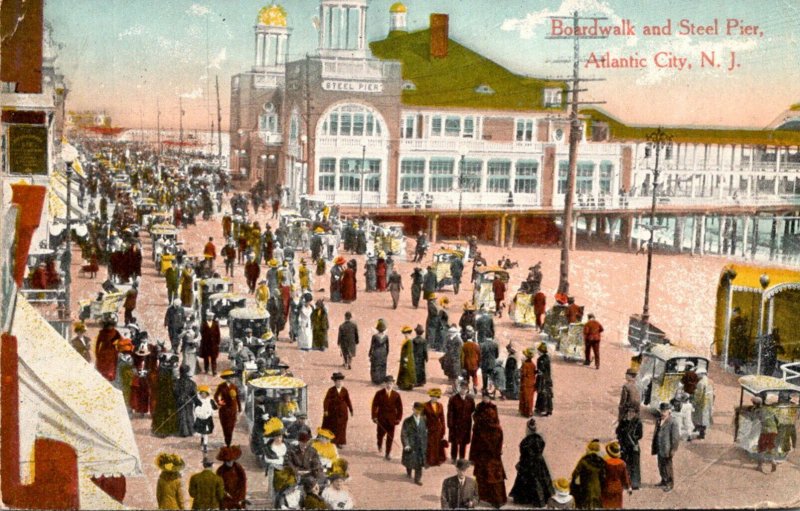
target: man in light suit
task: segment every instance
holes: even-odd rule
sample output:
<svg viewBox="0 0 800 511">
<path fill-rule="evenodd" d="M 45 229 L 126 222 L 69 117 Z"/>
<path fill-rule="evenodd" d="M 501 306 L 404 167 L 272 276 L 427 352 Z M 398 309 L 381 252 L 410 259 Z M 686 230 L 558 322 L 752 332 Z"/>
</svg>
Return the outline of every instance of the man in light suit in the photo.
<svg viewBox="0 0 800 511">
<path fill-rule="evenodd" d="M 445 479 L 442 484 L 441 501 L 441 505 L 442 509 L 470 509 L 475 507 L 479 500 L 476 480 L 466 475 L 467 471 L 471 464 L 468 460 L 462 459 L 458 459 L 456 463 L 457 475 Z"/>
<path fill-rule="evenodd" d="M 652 443 L 652 454 L 657 456 L 658 465 L 661 481 L 658 485 L 662 487 L 665 492 L 672 491 L 674 483 L 672 459 L 679 446 L 680 440 L 680 429 L 678 423 L 671 415 L 671 405 L 668 403 L 661 403 L 659 408 L 660 412 L 660 416 L 657 420 Z"/>
</svg>

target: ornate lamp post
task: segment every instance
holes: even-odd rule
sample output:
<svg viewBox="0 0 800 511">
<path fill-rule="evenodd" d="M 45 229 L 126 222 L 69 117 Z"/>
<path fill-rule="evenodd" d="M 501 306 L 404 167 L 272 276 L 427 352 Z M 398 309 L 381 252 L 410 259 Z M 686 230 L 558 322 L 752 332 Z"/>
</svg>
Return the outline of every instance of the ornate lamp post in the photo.
<svg viewBox="0 0 800 511">
<path fill-rule="evenodd" d="M 770 277 L 766 274 L 762 274 L 760 277 L 759 282 L 762 288 L 759 313 L 758 336 L 758 354 L 756 374 L 761 375 L 762 355 L 765 332 L 765 329 L 763 324 L 764 320 L 764 311 L 765 303 L 764 294 L 770 282 Z"/>
<path fill-rule="evenodd" d="M 647 263 L 645 287 L 644 302 L 642 316 L 642 320 L 645 324 L 644 338 L 647 339 L 649 332 L 649 299 L 651 279 L 652 263 L 652 255 L 655 226 L 655 216 L 657 200 L 658 179 L 660 172 L 659 166 L 660 156 L 660 151 L 663 146 L 669 146 L 672 141 L 672 137 L 659 127 L 656 131 L 646 135 L 649 142 L 646 151 L 646 157 L 649 157 L 650 148 L 654 146 L 655 150 L 655 164 L 653 170 L 652 200 L 650 216 L 650 220 L 648 228 L 650 232 L 647 255 Z"/>
<path fill-rule="evenodd" d="M 70 145 L 64 145 L 62 149 L 62 158 L 66 165 L 66 186 L 67 190 L 66 201 L 66 232 L 67 230 L 65 257 L 65 264 L 66 268 L 64 280 L 65 290 L 65 318 L 70 321 L 71 315 L 71 265 L 72 261 L 71 248 L 71 181 L 73 169 L 73 164 L 78 155 L 76 149 Z M 69 331 L 67 327 L 67 336 Z"/>
</svg>

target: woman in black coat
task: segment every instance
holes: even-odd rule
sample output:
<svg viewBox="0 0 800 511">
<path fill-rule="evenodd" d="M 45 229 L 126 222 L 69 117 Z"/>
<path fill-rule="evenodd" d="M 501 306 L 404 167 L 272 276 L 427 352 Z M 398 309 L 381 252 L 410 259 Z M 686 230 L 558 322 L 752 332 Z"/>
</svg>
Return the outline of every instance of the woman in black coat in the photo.
<svg viewBox="0 0 800 511">
<path fill-rule="evenodd" d="M 537 360 L 537 375 L 536 379 L 537 391 L 537 396 L 535 404 L 535 412 L 543 416 L 547 416 L 552 415 L 553 409 L 553 383 L 552 379 L 550 358 L 547 351 L 547 347 L 545 343 L 540 343 L 537 349 L 540 354 Z"/>
<path fill-rule="evenodd" d="M 535 419 L 529 419 L 527 427 L 527 435 L 520 444 L 520 459 L 516 466 L 517 474 L 512 490 L 509 494 L 516 504 L 530 505 L 532 507 L 544 507 L 553 492 L 553 486 L 549 470 L 543 455 L 545 440 L 537 433 Z"/>
</svg>

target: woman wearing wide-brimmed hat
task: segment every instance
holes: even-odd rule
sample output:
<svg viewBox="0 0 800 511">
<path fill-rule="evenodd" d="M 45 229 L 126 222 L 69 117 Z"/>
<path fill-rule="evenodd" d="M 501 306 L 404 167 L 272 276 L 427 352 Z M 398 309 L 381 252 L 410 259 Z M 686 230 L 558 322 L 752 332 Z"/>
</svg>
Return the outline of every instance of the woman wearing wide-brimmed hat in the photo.
<svg viewBox="0 0 800 511">
<path fill-rule="evenodd" d="M 616 441 L 606 444 L 606 453 L 607 453 L 604 477 L 602 483 L 601 501 L 603 509 L 619 509 L 623 508 L 623 491 L 627 489 L 630 495 L 632 492 L 631 483 L 625 462 L 621 458 L 621 451 L 620 444 Z"/>
<path fill-rule="evenodd" d="M 157 484 L 156 495 L 158 505 L 158 509 L 167 510 L 177 510 L 184 509 L 183 494 L 181 479 L 181 471 L 185 466 L 185 462 L 178 454 L 160 453 L 156 459 L 156 464 L 161 471 Z"/>
<path fill-rule="evenodd" d="M 342 385 L 345 377 L 341 372 L 335 372 L 331 377 L 334 383 L 333 387 L 329 388 L 325 396 L 323 404 L 323 413 L 322 428 L 329 430 L 334 434 L 336 445 L 340 447 L 347 443 L 347 425 L 349 416 L 353 416 L 353 406 L 349 396 L 349 391 Z"/>
<path fill-rule="evenodd" d="M 224 463 L 215 471 L 223 480 L 226 494 L 222 501 L 221 509 L 244 509 L 244 503 L 247 491 L 247 476 L 243 467 L 236 461 L 241 457 L 242 453 L 239 446 L 235 445 L 230 447 L 222 447 L 219 452 L 216 459 Z"/>
<path fill-rule="evenodd" d="M 517 472 L 515 483 L 509 494 L 516 504 L 522 504 L 534 507 L 543 507 L 553 493 L 552 481 L 549 469 L 543 455 L 545 444 L 544 438 L 537 432 L 535 419 L 529 419 L 527 426 L 527 435 L 519 445 L 520 459 L 516 466 Z"/>
<path fill-rule="evenodd" d="M 400 363 L 397 380 L 398 387 L 402 390 L 412 390 L 416 384 L 416 376 L 415 361 L 413 347 L 413 343 L 410 337 L 414 330 L 406 324 L 401 331 L 404 337 L 401 346 Z"/>
</svg>

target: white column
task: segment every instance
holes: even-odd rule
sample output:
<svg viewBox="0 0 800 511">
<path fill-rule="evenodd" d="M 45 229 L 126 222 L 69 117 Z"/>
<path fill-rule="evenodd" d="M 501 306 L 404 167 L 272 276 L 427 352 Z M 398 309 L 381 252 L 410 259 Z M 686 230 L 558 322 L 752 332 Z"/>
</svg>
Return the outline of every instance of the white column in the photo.
<svg viewBox="0 0 800 511">
<path fill-rule="evenodd" d="M 744 223 L 742 233 L 742 255 L 745 259 L 747 257 L 748 247 L 748 234 L 750 230 L 750 216 L 748 215 L 744 217 Z"/>
<path fill-rule="evenodd" d="M 429 158 L 424 158 L 423 179 L 423 193 L 430 193 L 429 172 Z"/>
<path fill-rule="evenodd" d="M 516 165 L 518 160 L 514 160 L 511 164 L 509 174 L 509 191 L 513 193 L 515 189 L 516 171 Z M 518 200 L 515 193 L 514 201 L 516 202 Z"/>
<path fill-rule="evenodd" d="M 346 48 L 347 35 L 346 26 L 348 16 L 347 15 L 347 8 L 341 7 L 337 9 L 339 13 L 339 19 L 340 23 L 339 25 L 338 42 L 335 48 L 342 49 Z"/>
<path fill-rule="evenodd" d="M 278 48 L 277 59 L 276 63 L 279 65 L 285 64 L 285 55 L 287 39 L 287 35 L 280 35 L 278 41 Z"/>
<path fill-rule="evenodd" d="M 256 33 L 256 45 L 255 43 L 256 48 L 255 65 L 258 66 L 262 66 L 263 64 L 262 62 L 263 58 L 262 47 L 263 33 Z"/>
<path fill-rule="evenodd" d="M 366 28 L 366 7 L 360 7 L 359 10 L 359 25 L 358 46 L 358 50 L 365 50 Z"/>
</svg>

